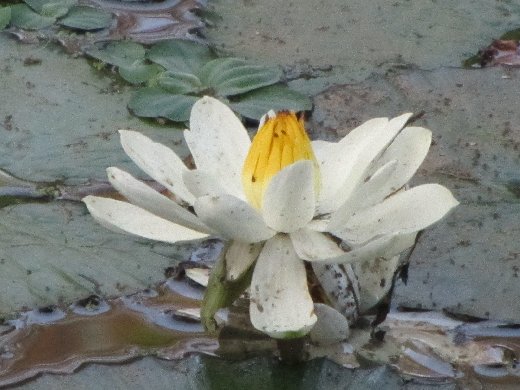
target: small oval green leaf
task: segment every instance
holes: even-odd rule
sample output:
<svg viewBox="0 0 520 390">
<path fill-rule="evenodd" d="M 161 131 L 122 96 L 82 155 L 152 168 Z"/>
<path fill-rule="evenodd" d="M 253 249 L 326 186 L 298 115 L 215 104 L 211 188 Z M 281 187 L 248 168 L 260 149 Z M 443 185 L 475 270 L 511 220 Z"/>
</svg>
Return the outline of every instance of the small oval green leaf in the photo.
<svg viewBox="0 0 520 390">
<path fill-rule="evenodd" d="M 255 90 L 239 96 L 234 102 L 230 103 L 231 108 L 242 115 L 249 118 L 255 119 L 259 119 L 270 110 L 280 111 L 281 110 L 306 111 L 312 109 L 312 102 L 308 97 L 283 85 L 274 85 Z"/>
<path fill-rule="evenodd" d="M 168 70 L 176 72 L 190 73 L 194 74 L 197 70 L 201 68 L 203 64 L 215 58 L 207 45 L 185 40 L 170 40 L 158 43 L 151 47 L 147 54 L 147 58 L 152 61 L 161 65 Z"/>
<path fill-rule="evenodd" d="M 63 16 L 69 11 L 69 9 L 77 3 L 77 0 L 24 0 L 24 2 L 32 8 L 36 12 L 43 16 L 55 17 L 56 18 Z"/>
<path fill-rule="evenodd" d="M 153 88 L 143 88 L 137 91 L 131 99 L 128 106 L 132 113 L 140 117 L 161 117 L 169 119 L 178 122 L 188 121 L 191 109 L 198 97 L 186 95 L 173 94 L 159 88 L 151 87 Z"/>
<path fill-rule="evenodd" d="M 235 95 L 273 84 L 281 80 L 282 74 L 281 70 L 276 67 L 268 67 L 260 65 L 255 65 L 245 60 L 237 58 L 220 58 L 208 62 L 198 73 L 199 77 L 204 85 L 215 90 L 218 95 L 223 96 Z"/>
<path fill-rule="evenodd" d="M 68 28 L 88 31 L 101 29 L 109 27 L 112 22 L 112 13 L 96 8 L 85 6 L 76 6 L 71 8 L 69 12 L 59 23 L 63 26 Z"/>
<path fill-rule="evenodd" d="M 56 19 L 53 17 L 48 17 L 40 15 L 24 4 L 16 4 L 11 6 L 11 24 L 19 28 L 30 30 L 36 30 L 47 27 L 53 25 Z"/>
<path fill-rule="evenodd" d="M 157 82 L 158 86 L 171 93 L 178 94 L 182 94 L 199 91 L 201 87 L 201 83 L 199 79 L 194 75 L 188 73 L 174 72 L 170 71 L 166 71 L 157 78 Z"/>
</svg>

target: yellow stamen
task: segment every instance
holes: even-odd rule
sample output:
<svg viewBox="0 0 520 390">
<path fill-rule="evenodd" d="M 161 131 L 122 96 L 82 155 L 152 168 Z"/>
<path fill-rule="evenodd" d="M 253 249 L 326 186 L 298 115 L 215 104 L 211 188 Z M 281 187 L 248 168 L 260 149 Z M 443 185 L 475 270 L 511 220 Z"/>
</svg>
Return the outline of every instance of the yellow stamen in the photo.
<svg viewBox="0 0 520 390">
<path fill-rule="evenodd" d="M 242 175 L 243 187 L 248 200 L 254 207 L 261 208 L 263 195 L 272 177 L 285 167 L 300 160 L 309 160 L 314 162 L 315 187 L 319 187 L 319 169 L 312 148 L 311 144 L 304 127 L 304 122 L 302 118 L 298 119 L 294 112 L 283 111 L 278 113 L 273 117 L 269 117 L 258 131 L 253 140 L 244 164 Z"/>
</svg>

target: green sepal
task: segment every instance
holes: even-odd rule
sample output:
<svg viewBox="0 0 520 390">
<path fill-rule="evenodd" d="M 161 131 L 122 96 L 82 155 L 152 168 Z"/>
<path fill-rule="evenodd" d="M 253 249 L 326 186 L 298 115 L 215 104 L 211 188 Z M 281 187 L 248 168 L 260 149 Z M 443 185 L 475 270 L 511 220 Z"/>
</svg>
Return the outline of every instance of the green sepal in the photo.
<svg viewBox="0 0 520 390">
<path fill-rule="evenodd" d="M 254 268 L 254 263 L 250 267 L 240 278 L 234 281 L 228 281 L 226 278 L 226 263 L 225 256 L 229 247 L 229 244 L 224 248 L 211 273 L 201 307 L 201 321 L 206 331 L 211 334 L 217 333 L 217 324 L 214 317 L 216 312 L 220 309 L 230 306 L 250 285 Z"/>
</svg>

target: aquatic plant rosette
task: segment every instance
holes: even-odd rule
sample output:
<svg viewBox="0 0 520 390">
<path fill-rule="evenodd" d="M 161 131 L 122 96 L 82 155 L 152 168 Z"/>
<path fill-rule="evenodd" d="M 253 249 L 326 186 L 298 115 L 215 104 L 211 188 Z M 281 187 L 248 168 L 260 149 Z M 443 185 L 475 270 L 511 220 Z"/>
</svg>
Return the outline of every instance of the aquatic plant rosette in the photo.
<svg viewBox="0 0 520 390">
<path fill-rule="evenodd" d="M 115 167 L 107 168 L 109 181 L 129 202 L 89 195 L 84 200 L 92 216 L 101 224 L 111 229 L 169 243 L 175 243 L 217 236 L 229 242 L 225 256 L 225 278 L 230 281 L 237 280 L 254 266 L 250 287 L 250 319 L 255 328 L 275 338 L 299 337 L 309 332 L 317 321 L 313 300 L 309 292 L 304 261 L 320 264 L 348 264 L 393 257 L 412 246 L 417 232 L 440 220 L 458 203 L 449 190 L 439 184 L 425 184 L 408 189 L 406 185 L 424 159 L 431 143 L 431 131 L 420 127 L 404 127 L 412 114 L 405 114 L 393 119 L 378 118 L 367 121 L 338 142 L 310 141 L 294 112 L 269 113 L 261 120 L 259 130 L 252 143 L 242 123 L 228 107 L 214 98 L 204 97 L 196 102 L 191 112 L 189 130 L 185 130 L 184 135 L 197 169 L 189 169 L 172 150 L 135 131 L 120 130 L 121 143 L 126 153 L 140 168 L 175 196 L 169 197 L 158 192 L 129 174 Z"/>
</svg>

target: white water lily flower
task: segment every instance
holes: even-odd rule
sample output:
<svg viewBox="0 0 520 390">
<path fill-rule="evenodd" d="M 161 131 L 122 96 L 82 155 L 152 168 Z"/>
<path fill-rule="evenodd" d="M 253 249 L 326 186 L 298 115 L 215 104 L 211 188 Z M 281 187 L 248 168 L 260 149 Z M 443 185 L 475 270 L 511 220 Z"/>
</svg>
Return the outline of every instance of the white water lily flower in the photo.
<svg viewBox="0 0 520 390">
<path fill-rule="evenodd" d="M 353 130 L 339 142 L 309 141 L 302 124 L 292 112 L 272 113 L 264 117 L 252 144 L 243 125 L 228 107 L 214 98 L 204 97 L 193 106 L 189 128 L 184 135 L 197 169 L 189 170 L 172 150 L 134 131 L 120 130 L 121 142 L 125 151 L 141 169 L 192 208 L 192 212 L 118 168 L 108 168 L 109 181 L 131 203 L 88 195 L 84 200 L 91 214 L 102 224 L 112 229 L 170 243 L 200 239 L 212 234 L 232 242 L 226 255 L 227 280 L 237 280 L 256 261 L 250 288 L 250 313 L 252 324 L 265 333 L 277 338 L 294 337 L 308 333 L 317 320 L 308 288 L 304 260 L 324 264 L 361 262 L 383 257 L 390 258 L 411 246 L 416 233 L 439 220 L 458 203 L 448 189 L 436 184 L 427 184 L 404 190 L 405 185 L 423 161 L 431 142 L 431 131 L 418 127 L 404 127 L 411 114 L 406 114 L 390 120 L 383 118 L 372 119 Z"/>
</svg>

